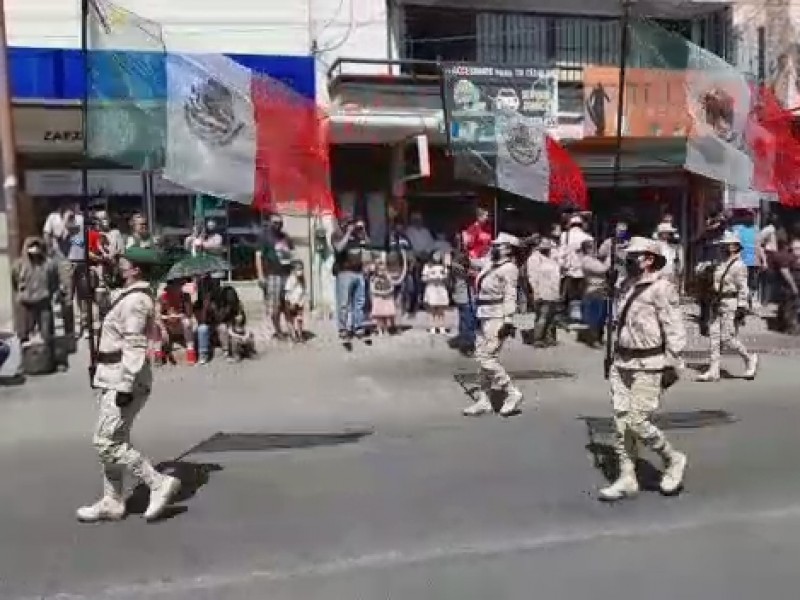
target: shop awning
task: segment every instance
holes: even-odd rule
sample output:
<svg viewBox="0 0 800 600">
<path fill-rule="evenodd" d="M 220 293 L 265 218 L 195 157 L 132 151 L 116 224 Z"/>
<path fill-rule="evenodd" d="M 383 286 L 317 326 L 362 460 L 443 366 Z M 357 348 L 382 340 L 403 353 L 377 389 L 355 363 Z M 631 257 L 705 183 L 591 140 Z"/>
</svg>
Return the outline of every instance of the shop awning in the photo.
<svg viewBox="0 0 800 600">
<path fill-rule="evenodd" d="M 336 144 L 390 144 L 399 143 L 412 136 L 426 134 L 433 144 L 446 144 L 443 111 L 420 110 L 416 111 L 395 111 L 391 112 L 365 109 L 348 110 L 344 108 L 333 109 L 330 115 L 331 135 L 331 143 Z"/>
</svg>

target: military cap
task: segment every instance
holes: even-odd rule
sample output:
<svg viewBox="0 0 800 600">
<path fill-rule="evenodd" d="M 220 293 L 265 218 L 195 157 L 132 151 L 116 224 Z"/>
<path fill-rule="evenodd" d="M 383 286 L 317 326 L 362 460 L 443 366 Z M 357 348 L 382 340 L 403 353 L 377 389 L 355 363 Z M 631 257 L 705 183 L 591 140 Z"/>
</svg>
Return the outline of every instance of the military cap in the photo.
<svg viewBox="0 0 800 600">
<path fill-rule="evenodd" d="M 122 257 L 132 263 L 140 265 L 160 265 L 164 263 L 164 258 L 161 252 L 152 248 L 146 248 L 135 246 L 131 246 L 123 253 Z"/>
</svg>

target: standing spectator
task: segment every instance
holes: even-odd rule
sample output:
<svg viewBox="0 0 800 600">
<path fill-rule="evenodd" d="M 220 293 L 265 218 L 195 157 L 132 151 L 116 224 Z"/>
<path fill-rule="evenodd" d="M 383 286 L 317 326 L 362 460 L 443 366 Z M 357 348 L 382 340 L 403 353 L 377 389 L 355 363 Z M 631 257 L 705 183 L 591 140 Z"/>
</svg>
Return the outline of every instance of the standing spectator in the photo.
<svg viewBox="0 0 800 600">
<path fill-rule="evenodd" d="M 347 349 L 352 349 L 352 337 L 364 338 L 366 333 L 364 328 L 366 293 L 366 282 L 364 274 L 364 254 L 368 245 L 365 223 L 359 219 L 345 221 L 344 229 L 340 228 L 332 235 L 332 243 L 335 253 L 334 273 L 336 278 L 337 316 L 339 335 Z"/>
<path fill-rule="evenodd" d="M 464 248 L 471 260 L 482 260 L 487 258 L 490 252 L 493 235 L 488 211 L 482 208 L 478 208 L 476 212 L 476 219 L 470 226 L 466 228 L 462 234 L 462 238 L 464 243 Z"/>
<path fill-rule="evenodd" d="M 140 248 L 151 248 L 155 245 L 155 241 L 148 227 L 147 219 L 140 213 L 135 213 L 129 221 L 131 233 L 127 237 L 125 243 L 125 248 L 137 247 Z"/>
<path fill-rule="evenodd" d="M 564 295 L 569 319 L 574 322 L 579 322 L 581 318 L 581 301 L 583 296 L 585 283 L 582 265 L 581 248 L 584 242 L 593 240 L 585 230 L 586 225 L 581 215 L 573 215 L 568 222 L 568 230 L 562 233 L 560 241 L 562 268 L 564 275 Z"/>
<path fill-rule="evenodd" d="M 605 261 L 599 260 L 594 253 L 594 243 L 590 240 L 584 241 L 581 248 L 582 268 L 586 282 L 582 305 L 582 314 L 584 322 L 588 328 L 585 337 L 587 343 L 590 347 L 594 347 L 602 343 L 607 313 L 608 279 L 608 271 L 610 267 L 610 257 Z"/>
<path fill-rule="evenodd" d="M 758 298 L 760 266 L 757 256 L 757 242 L 758 234 L 755 222 L 755 213 L 749 210 L 744 213 L 740 223 L 736 224 L 733 228 L 734 233 L 738 236 L 742 247 L 741 258 L 747 268 L 748 274 L 748 286 L 750 293 L 750 305 L 751 311 L 758 302 Z"/>
<path fill-rule="evenodd" d="M 532 253 L 527 262 L 527 274 L 532 293 L 536 315 L 536 320 L 534 328 L 534 341 L 536 345 L 552 346 L 556 344 L 556 317 L 559 309 L 560 293 L 561 269 L 559 263 L 552 255 L 555 248 L 555 244 L 552 239 L 545 237 L 540 240 L 538 247 Z"/>
<path fill-rule="evenodd" d="M 682 276 L 684 272 L 684 263 L 683 250 L 678 237 L 677 229 L 668 221 L 662 221 L 657 227 L 655 234 L 665 260 L 665 264 L 661 271 L 664 275 L 666 275 L 679 291 L 681 288 Z"/>
<path fill-rule="evenodd" d="M 79 204 L 74 202 L 61 205 L 61 209 L 50 214 L 45 223 L 43 229 L 45 244 L 57 261 L 60 286 L 60 294 L 62 305 L 62 315 L 66 335 L 73 336 L 77 333 L 75 325 L 75 300 L 77 299 L 80 315 L 80 329 L 88 338 L 88 300 L 91 293 L 89 275 L 86 266 L 86 251 L 84 237 L 84 221 Z"/>
<path fill-rule="evenodd" d="M 294 246 L 293 241 L 283 230 L 283 218 L 279 215 L 273 214 L 263 230 L 259 248 L 255 254 L 255 267 L 259 283 L 262 288 L 267 315 L 271 320 L 274 338 L 283 338 L 284 334 L 281 327 L 281 316 L 284 312 L 284 292 L 286 280 L 290 273 Z"/>
<path fill-rule="evenodd" d="M 476 322 L 474 301 L 472 289 L 471 264 L 463 243 L 457 239 L 458 247 L 451 260 L 450 269 L 452 293 L 452 298 L 458 310 L 458 333 L 449 343 L 451 347 L 455 348 L 466 354 L 474 351 Z M 463 239 L 463 234 L 459 238 Z"/>
<path fill-rule="evenodd" d="M 431 325 L 429 330 L 430 334 L 449 333 L 444 324 L 444 314 L 450 303 L 447 287 L 448 275 L 448 270 L 444 263 L 444 258 L 440 253 L 435 252 L 428 263 L 424 267 L 422 273 L 422 281 L 425 287 L 424 292 L 424 302 L 430 315 Z"/>
<path fill-rule="evenodd" d="M 225 248 L 222 235 L 217 230 L 217 226 L 215 220 L 209 219 L 206 223 L 204 228 L 199 231 L 193 232 L 193 235 L 188 236 L 185 241 L 185 249 L 189 251 L 194 255 L 206 253 L 221 255 L 225 253 Z"/>
<path fill-rule="evenodd" d="M 445 234 L 442 232 L 437 232 L 434 236 L 435 238 L 431 248 L 431 252 L 440 252 L 446 261 L 448 257 L 453 255 L 453 247 L 447 239 Z"/>
<path fill-rule="evenodd" d="M 800 326 L 798 322 L 798 314 L 800 310 L 800 239 L 792 241 L 789 248 L 782 239 L 777 242 L 777 248 L 772 257 L 773 264 L 779 281 L 776 285 L 776 299 L 778 303 L 778 328 L 785 333 L 796 335 L 800 335 Z"/>
<path fill-rule="evenodd" d="M 43 341 L 48 345 L 52 344 L 54 324 L 53 319 L 52 299 L 58 290 L 58 272 L 56 264 L 47 256 L 44 242 L 40 238 L 30 237 L 24 241 L 20 258 L 15 263 L 12 270 L 12 287 L 22 317 L 21 326 L 17 333 L 22 343 L 30 341 L 32 335 L 37 329 Z"/>
<path fill-rule="evenodd" d="M 423 289 L 422 278 L 422 271 L 431 254 L 434 243 L 434 239 L 430 231 L 424 224 L 421 213 L 415 213 L 410 214 L 406 235 L 411 245 L 414 257 L 412 268 L 410 269 L 411 277 L 410 303 L 408 307 L 408 312 L 411 316 L 415 315 L 419 308 L 422 300 Z"/>
<path fill-rule="evenodd" d="M 396 306 L 394 296 L 394 286 L 388 271 L 387 264 L 383 261 L 379 261 L 376 265 L 376 271 L 370 282 L 370 289 L 372 300 L 372 310 L 371 315 L 377 329 L 378 335 L 384 335 L 395 331 Z"/>
<path fill-rule="evenodd" d="M 757 237 L 756 242 L 756 251 L 760 261 L 764 265 L 766 273 L 764 279 L 764 296 L 761 301 L 768 303 L 775 301 L 781 287 L 781 276 L 777 266 L 776 255 L 778 251 L 778 230 L 780 226 L 780 221 L 777 215 L 771 213 L 767 218 L 765 227 L 762 228 Z"/>
<path fill-rule="evenodd" d="M 413 304 L 414 286 L 414 280 L 413 273 L 416 263 L 411 243 L 406 234 L 405 227 L 401 220 L 395 218 L 387 240 L 387 257 L 386 262 L 389 273 L 396 283 L 395 293 L 398 305 L 402 311 L 407 313 L 409 308 Z"/>
<path fill-rule="evenodd" d="M 304 314 L 307 297 L 307 287 L 304 272 L 304 266 L 302 261 L 297 260 L 292 263 L 290 275 L 286 278 L 285 289 L 285 294 L 286 316 L 290 334 L 292 341 L 297 343 L 305 341 L 304 334 Z"/>
</svg>

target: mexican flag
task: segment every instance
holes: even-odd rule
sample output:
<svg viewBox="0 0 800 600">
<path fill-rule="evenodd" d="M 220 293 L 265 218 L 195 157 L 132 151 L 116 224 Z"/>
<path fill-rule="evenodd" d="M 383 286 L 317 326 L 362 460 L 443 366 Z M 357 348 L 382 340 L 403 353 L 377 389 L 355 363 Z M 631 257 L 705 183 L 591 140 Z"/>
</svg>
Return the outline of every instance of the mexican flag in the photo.
<svg viewBox="0 0 800 600">
<path fill-rule="evenodd" d="M 644 110 L 656 114 L 661 110 L 680 108 L 685 117 L 687 140 L 683 167 L 689 171 L 738 189 L 752 189 L 755 163 L 747 139 L 752 105 L 750 85 L 745 76 L 722 58 L 698 46 L 676 33 L 671 32 L 648 20 L 634 19 L 630 24 L 630 45 L 628 49 L 628 65 L 632 68 L 666 71 L 664 79 L 677 80 L 682 82 L 682 89 L 658 98 L 637 98 L 644 106 L 631 110 Z M 628 90 L 626 103 L 636 94 L 646 95 L 647 90 Z"/>
<path fill-rule="evenodd" d="M 207 194 L 282 212 L 297 210 L 316 212 L 330 208 L 332 201 L 328 181 L 328 144 L 325 135 L 325 122 L 314 102 L 299 95 L 280 82 L 251 70 L 222 55 L 168 53 L 166 58 L 167 118 L 164 176 L 185 187 Z"/>
</svg>

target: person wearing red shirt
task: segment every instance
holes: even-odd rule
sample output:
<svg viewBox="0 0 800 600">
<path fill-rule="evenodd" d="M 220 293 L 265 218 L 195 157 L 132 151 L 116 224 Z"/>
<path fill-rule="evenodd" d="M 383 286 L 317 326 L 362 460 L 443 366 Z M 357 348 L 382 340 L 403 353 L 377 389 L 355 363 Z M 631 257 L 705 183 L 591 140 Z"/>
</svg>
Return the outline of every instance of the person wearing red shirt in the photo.
<svg viewBox="0 0 800 600">
<path fill-rule="evenodd" d="M 476 221 L 466 228 L 462 234 L 462 238 L 464 242 L 466 250 L 470 259 L 475 260 L 483 259 L 490 253 L 492 238 L 491 224 L 489 218 L 489 213 L 485 209 L 479 208 L 476 215 Z"/>
</svg>

